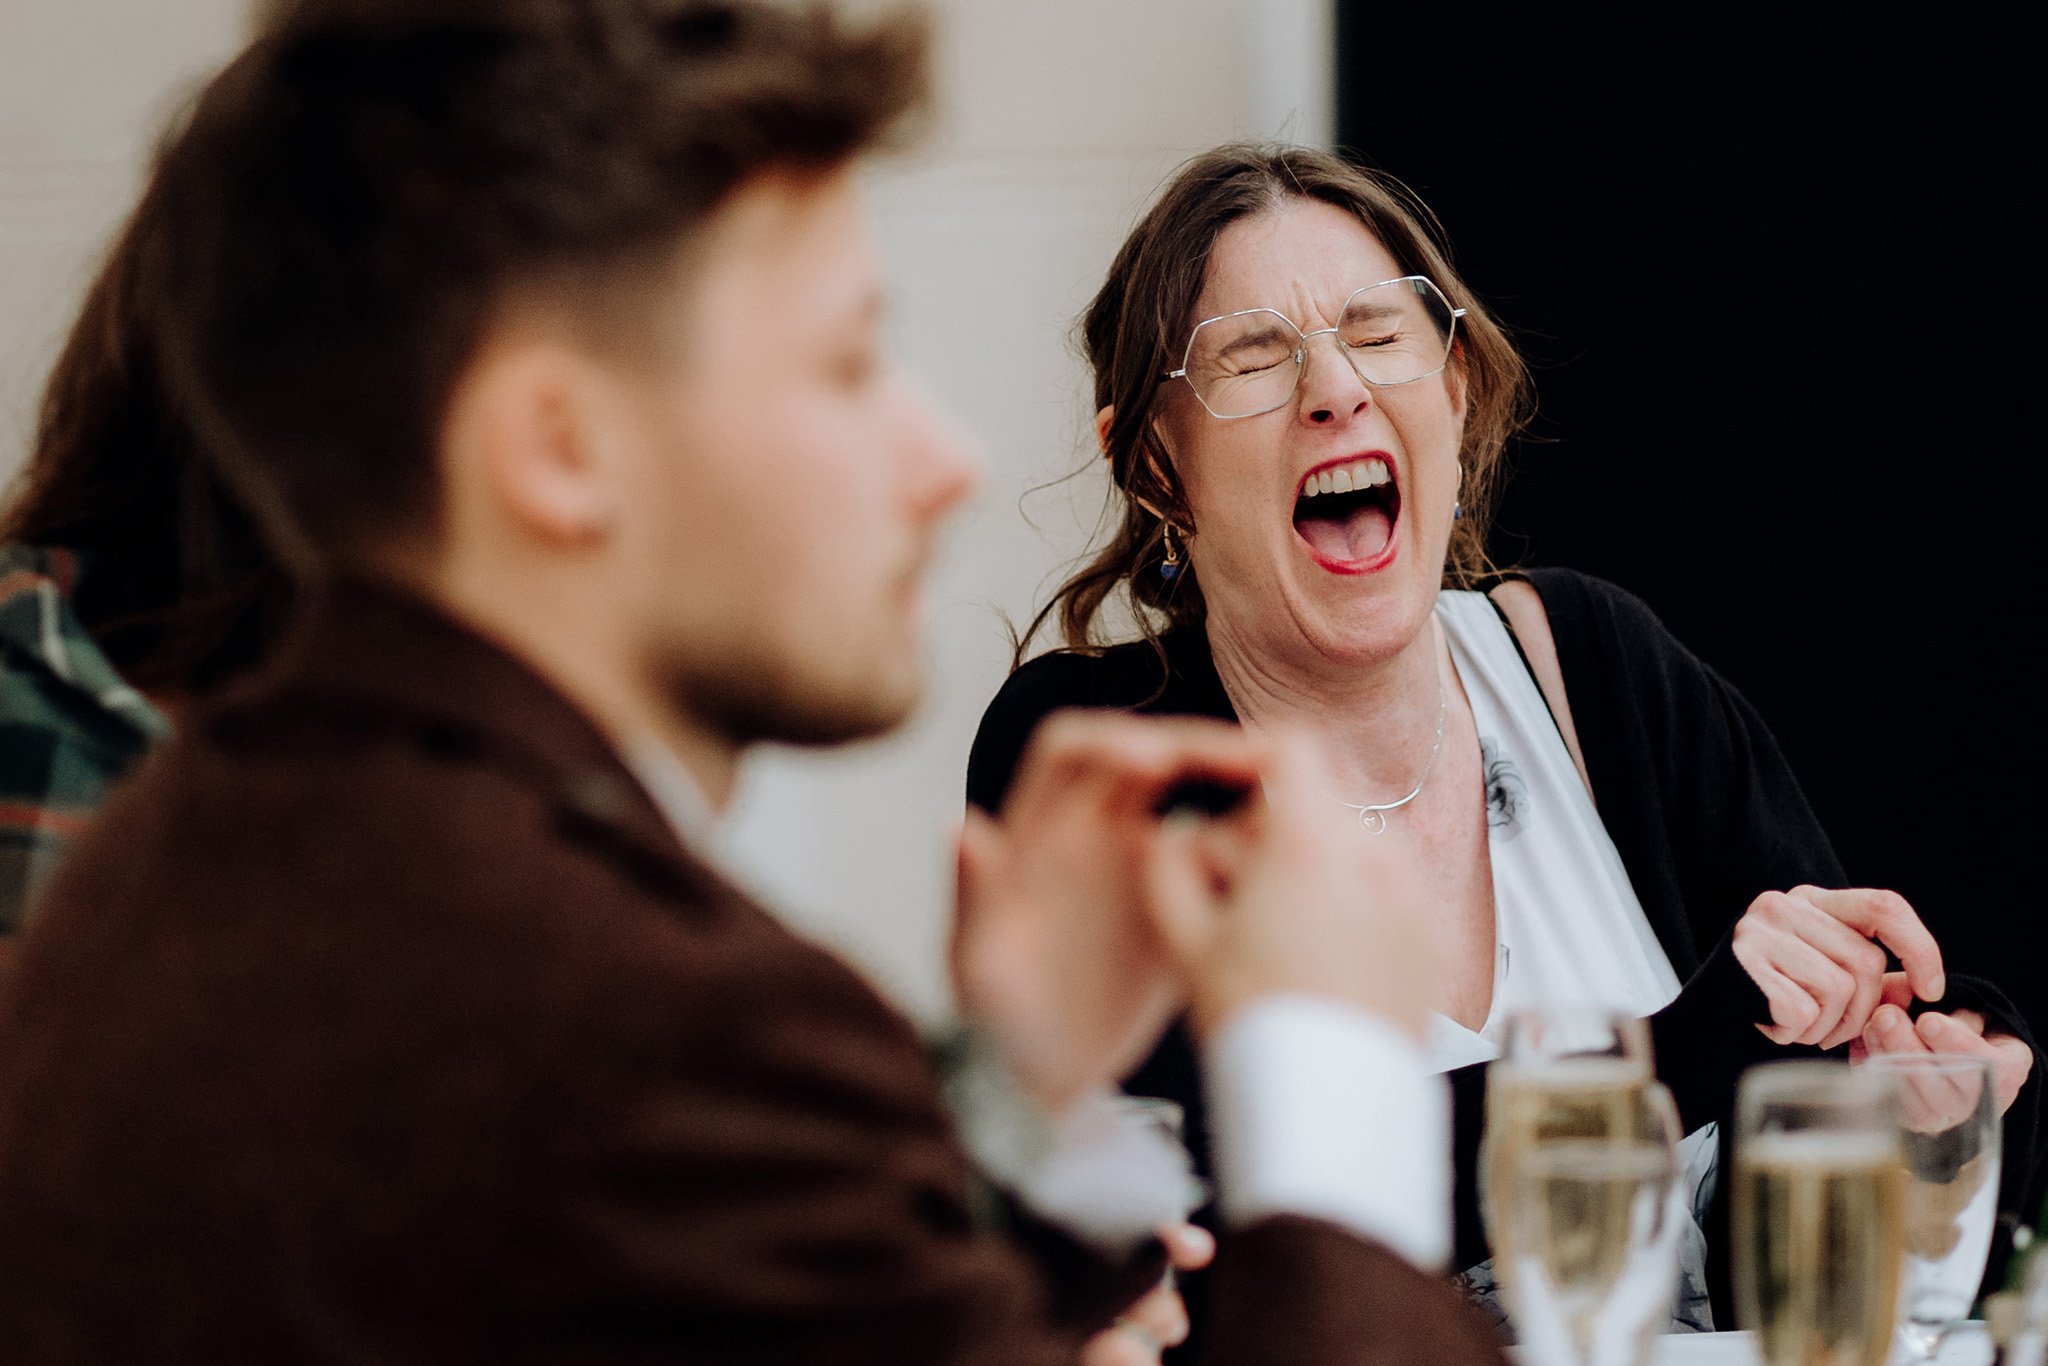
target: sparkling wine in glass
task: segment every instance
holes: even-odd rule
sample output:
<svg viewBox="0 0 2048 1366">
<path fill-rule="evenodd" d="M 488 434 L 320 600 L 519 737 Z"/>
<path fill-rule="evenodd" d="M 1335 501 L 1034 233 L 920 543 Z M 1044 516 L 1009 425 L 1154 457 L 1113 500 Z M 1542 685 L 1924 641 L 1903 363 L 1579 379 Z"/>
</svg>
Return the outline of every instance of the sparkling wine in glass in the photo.
<svg viewBox="0 0 2048 1366">
<path fill-rule="evenodd" d="M 1689 1223 L 1678 1156 L 1679 1121 L 1669 1094 L 1660 1084 L 1636 1089 L 1630 1115 L 1604 1136 L 1540 1137 L 1519 1150 L 1508 1173 L 1504 1215 L 1515 1254 L 1516 1320 L 1526 1358 L 1550 1366 L 1640 1366 L 1649 1359 L 1652 1340 L 1668 1319 L 1677 1282 L 1681 1230 Z"/>
<path fill-rule="evenodd" d="M 1830 1062 L 1788 1062 L 1759 1065 L 1745 1074 L 1738 1090 L 1732 1215 L 1737 1320 L 1754 1334 L 1765 1366 L 1884 1366 L 1892 1342 L 1902 1269 L 1905 1192 L 1896 1090 L 1885 1078 Z"/>
<path fill-rule="evenodd" d="M 1877 1055 L 1860 1064 L 1865 1071 L 1893 1082 L 1898 1092 L 1904 1195 L 1904 1279 L 1898 1331 L 1913 1360 L 1933 1361 L 1948 1336 L 1967 1316 L 1983 1275 L 1996 1222 L 2001 1163 L 2001 1126 L 1991 1065 L 1981 1057 L 1941 1054 Z"/>
<path fill-rule="evenodd" d="M 1653 1071 L 1647 1025 L 1640 1019 L 1595 1006 L 1537 1005 L 1516 1012 L 1508 1019 L 1500 1058 L 1488 1066 L 1487 1119 L 1480 1162 L 1482 1206 L 1492 1246 L 1496 1276 L 1512 1310 L 1514 1264 L 1511 1174 L 1524 1152 L 1538 1142 L 1573 1138 L 1604 1139 L 1636 1132 Z"/>
</svg>

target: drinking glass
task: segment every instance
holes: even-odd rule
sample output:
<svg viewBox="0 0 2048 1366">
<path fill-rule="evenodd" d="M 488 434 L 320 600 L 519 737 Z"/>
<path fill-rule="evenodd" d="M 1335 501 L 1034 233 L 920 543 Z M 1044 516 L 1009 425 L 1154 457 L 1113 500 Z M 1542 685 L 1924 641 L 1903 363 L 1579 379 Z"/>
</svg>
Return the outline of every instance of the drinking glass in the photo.
<svg viewBox="0 0 2048 1366">
<path fill-rule="evenodd" d="M 1748 1070 L 1738 1087 L 1732 1218 L 1737 1321 L 1753 1332 L 1765 1366 L 1884 1366 L 1893 1337 L 1902 1269 L 1905 1194 L 1897 1088 L 1888 1078 L 1838 1062 L 1768 1063 Z"/>
<path fill-rule="evenodd" d="M 1679 1120 L 1668 1090 L 1653 1082 L 1633 1091 L 1624 1122 L 1601 1136 L 1540 1136 L 1519 1151 L 1507 1175 L 1509 1192 L 1504 1211 L 1514 1258 L 1516 1321 L 1525 1359 L 1548 1366 L 1640 1366 L 1649 1360 L 1652 1341 L 1669 1318 L 1677 1281 L 1681 1231 L 1689 1221 L 1681 1178 Z"/>
<path fill-rule="evenodd" d="M 1654 1078 L 1646 1022 L 1605 1008 L 1547 1003 L 1517 1010 L 1507 1019 L 1500 1058 L 1489 1065 L 1487 1079 L 1487 1119 L 1479 1168 L 1482 1207 L 1503 1287 L 1507 1284 L 1508 1247 L 1512 1234 L 1507 1205 L 1510 1171 L 1522 1149 L 1543 1138 L 1599 1138 L 1624 1131 L 1641 1105 L 1641 1092 Z"/>
<path fill-rule="evenodd" d="M 1947 1337 L 1966 1318 L 1982 1278 L 1996 1221 L 2001 1162 L 2001 1128 L 1992 1069 L 1987 1060 L 1960 1054 L 1877 1055 L 1860 1064 L 1865 1071 L 1894 1081 L 1900 1106 L 1900 1138 L 1904 1185 L 1904 1280 L 1898 1334 L 1917 1361 L 1933 1361 Z"/>
</svg>

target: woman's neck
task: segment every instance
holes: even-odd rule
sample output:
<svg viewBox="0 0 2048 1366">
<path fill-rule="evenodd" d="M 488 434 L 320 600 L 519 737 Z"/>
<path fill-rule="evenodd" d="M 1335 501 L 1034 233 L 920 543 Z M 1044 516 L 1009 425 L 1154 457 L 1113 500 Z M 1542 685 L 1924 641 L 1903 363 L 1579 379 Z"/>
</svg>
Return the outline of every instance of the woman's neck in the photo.
<svg viewBox="0 0 2048 1366">
<path fill-rule="evenodd" d="M 1206 629 L 1218 675 L 1241 722 L 1251 729 L 1285 726 L 1304 731 L 1323 742 L 1326 761 L 1345 801 L 1374 803 L 1395 800 L 1415 784 L 1430 758 L 1449 685 L 1447 652 L 1433 613 L 1410 642 L 1389 658 L 1363 666 L 1320 659 L 1288 659 L 1260 646 L 1212 614 Z"/>
</svg>

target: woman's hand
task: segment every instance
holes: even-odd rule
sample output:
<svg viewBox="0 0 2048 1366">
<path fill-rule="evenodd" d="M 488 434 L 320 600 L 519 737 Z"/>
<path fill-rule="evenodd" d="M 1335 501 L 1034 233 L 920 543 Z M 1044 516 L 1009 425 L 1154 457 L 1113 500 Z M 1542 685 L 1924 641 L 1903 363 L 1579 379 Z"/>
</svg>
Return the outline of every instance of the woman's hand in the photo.
<svg viewBox="0 0 2048 1366">
<path fill-rule="evenodd" d="M 1909 904 L 1894 892 L 1870 889 L 1833 890 L 1804 886 L 1758 896 L 1735 927 L 1733 942 L 1735 957 L 1766 995 L 1774 1023 L 1758 1028 L 1775 1043 L 1835 1047 L 1860 1037 L 1883 1001 L 1889 948 L 1905 968 L 1901 978 L 1923 1001 L 1939 1000 L 1946 988 L 1940 948 Z"/>
<path fill-rule="evenodd" d="M 1158 1366 L 1162 1350 L 1185 1342 L 1190 1327 L 1185 1304 L 1177 1290 L 1173 1272 L 1198 1270 L 1208 1265 L 1215 1255 L 1215 1241 L 1208 1232 L 1189 1223 L 1164 1230 L 1160 1235 L 1167 1249 L 1171 1270 L 1161 1283 L 1117 1319 L 1115 1324 L 1089 1341 L 1082 1354 L 1082 1366 Z"/>
<path fill-rule="evenodd" d="M 1985 1018 L 1976 1011 L 1926 1012 L 1913 1020 L 1904 1008 L 1911 995 L 1902 973 L 1887 974 L 1884 1002 L 1877 1008 L 1862 1035 L 1849 1048 L 1852 1063 L 1871 1055 L 1944 1053 L 1983 1057 L 1992 1064 L 2000 1113 L 2006 1112 L 2015 1101 L 2031 1069 L 2034 1055 L 2026 1043 L 2013 1035 L 1987 1031 Z M 1923 1131 L 1933 1132 L 1959 1122 L 1963 1115 L 1948 1116 L 1925 1095 L 1908 1094 L 1908 1121 Z M 1926 1113 L 1910 1113 L 1916 1108 Z"/>
</svg>

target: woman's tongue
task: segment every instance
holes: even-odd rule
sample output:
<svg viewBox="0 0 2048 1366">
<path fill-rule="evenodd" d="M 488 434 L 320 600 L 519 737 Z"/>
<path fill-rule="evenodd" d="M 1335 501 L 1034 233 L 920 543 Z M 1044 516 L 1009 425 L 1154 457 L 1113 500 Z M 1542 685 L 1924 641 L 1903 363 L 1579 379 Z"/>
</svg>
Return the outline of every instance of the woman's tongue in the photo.
<svg viewBox="0 0 2048 1366">
<path fill-rule="evenodd" d="M 1378 501 L 1357 504 L 1349 513 L 1320 513 L 1312 507 L 1294 520 L 1299 535 L 1324 558 L 1343 562 L 1359 562 L 1373 559 L 1386 549 L 1393 531 L 1393 521 L 1388 508 Z"/>
</svg>

